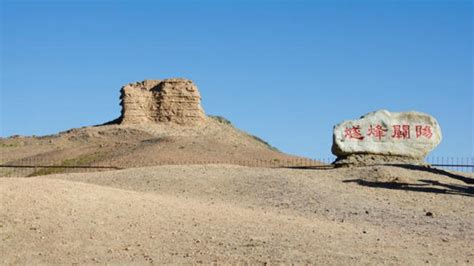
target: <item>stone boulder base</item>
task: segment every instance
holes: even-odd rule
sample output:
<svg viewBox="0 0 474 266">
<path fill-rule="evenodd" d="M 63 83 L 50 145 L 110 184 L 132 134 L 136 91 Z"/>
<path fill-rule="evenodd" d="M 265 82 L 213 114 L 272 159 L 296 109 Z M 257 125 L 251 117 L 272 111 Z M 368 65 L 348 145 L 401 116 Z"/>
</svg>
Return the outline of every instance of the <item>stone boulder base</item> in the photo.
<svg viewBox="0 0 474 266">
<path fill-rule="evenodd" d="M 410 163 L 423 164 L 424 159 L 441 141 L 442 137 L 440 127 L 436 119 L 429 115 L 418 112 L 410 112 L 394 113 L 384 110 L 381 110 L 364 115 L 359 120 L 353 120 L 345 121 L 335 126 L 333 132 L 333 140 L 332 153 L 338 157 L 337 163 L 342 164 L 360 165 L 375 164 L 400 163 Z"/>
<path fill-rule="evenodd" d="M 175 79 L 155 80 L 146 80 L 141 82 L 131 83 L 122 87 L 121 92 L 121 96 L 122 114 L 120 120 L 120 124 L 132 124 L 153 123 L 168 122 L 183 125 L 191 125 L 205 121 L 206 116 L 200 104 L 201 98 L 198 90 L 192 81 L 186 79 L 174 78 Z"/>
</svg>

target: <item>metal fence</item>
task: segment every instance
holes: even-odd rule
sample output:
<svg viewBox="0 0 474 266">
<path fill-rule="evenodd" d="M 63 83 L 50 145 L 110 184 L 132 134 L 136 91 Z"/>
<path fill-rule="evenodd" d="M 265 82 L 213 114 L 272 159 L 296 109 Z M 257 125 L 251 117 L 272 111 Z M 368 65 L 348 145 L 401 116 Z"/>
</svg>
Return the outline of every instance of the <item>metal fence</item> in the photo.
<svg viewBox="0 0 474 266">
<path fill-rule="evenodd" d="M 33 158 L 28 158 L 11 162 L 0 162 L 0 177 L 29 177 L 43 175 L 62 173 L 87 172 L 91 172 L 117 170 L 124 168 L 113 165 L 98 165 L 86 161 L 76 160 L 64 160 L 60 164 L 38 157 Z M 232 160 L 228 161 L 220 160 L 186 161 L 159 161 L 154 165 L 198 165 L 221 164 L 239 165 L 249 167 L 278 168 L 284 168 L 325 169 L 329 169 L 333 168 L 332 162 L 336 159 L 333 157 L 328 157 L 324 158 L 313 159 L 305 158 L 279 159 L 278 158 L 267 160 Z M 474 172 L 474 157 L 429 157 L 426 161 L 433 167 L 450 171 L 465 172 Z"/>
<path fill-rule="evenodd" d="M 436 168 L 441 168 L 447 170 L 455 171 L 460 172 L 469 172 L 473 173 L 474 171 L 474 157 L 444 157 L 440 156 L 442 157 L 428 157 L 426 160 L 427 163 Z"/>
<path fill-rule="evenodd" d="M 112 170 L 117 170 L 122 168 L 110 165 L 95 165 L 90 162 L 72 159 L 63 160 L 59 163 L 48 158 L 36 157 L 29 157 L 18 160 L 10 161 L 0 161 L 0 177 L 28 177 L 52 174 L 62 173 L 85 172 L 92 172 Z"/>
</svg>

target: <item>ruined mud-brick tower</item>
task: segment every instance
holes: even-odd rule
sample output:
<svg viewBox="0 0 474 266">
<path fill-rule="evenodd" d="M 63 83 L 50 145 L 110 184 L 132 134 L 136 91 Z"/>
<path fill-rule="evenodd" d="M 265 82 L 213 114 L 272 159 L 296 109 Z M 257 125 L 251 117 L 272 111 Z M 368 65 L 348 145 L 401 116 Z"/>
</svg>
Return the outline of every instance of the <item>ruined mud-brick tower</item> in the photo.
<svg viewBox="0 0 474 266">
<path fill-rule="evenodd" d="M 121 100 L 122 112 L 120 120 L 120 124 L 131 124 L 152 123 L 169 122 L 184 125 L 191 125 L 201 123 L 205 121 L 206 116 L 200 104 L 201 98 L 198 90 L 195 84 L 190 80 L 179 78 L 161 80 L 145 80 L 141 82 L 131 83 L 122 87 L 121 92 Z"/>
</svg>

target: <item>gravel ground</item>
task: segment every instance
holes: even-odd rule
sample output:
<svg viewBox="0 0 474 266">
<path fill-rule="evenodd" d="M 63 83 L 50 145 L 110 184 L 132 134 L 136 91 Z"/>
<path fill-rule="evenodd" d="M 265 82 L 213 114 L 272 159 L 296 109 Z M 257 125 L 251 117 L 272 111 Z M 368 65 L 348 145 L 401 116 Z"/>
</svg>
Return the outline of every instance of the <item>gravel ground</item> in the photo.
<svg viewBox="0 0 474 266">
<path fill-rule="evenodd" d="M 136 168 L 118 171 L 53 175 L 31 178 L 0 178 L 0 202 L 1 264 L 118 263 L 122 264 L 239 262 L 256 263 L 402 264 L 474 264 L 474 176 L 431 169 L 412 169 L 386 166 L 328 170 L 251 168 L 227 165 L 188 165 Z"/>
</svg>

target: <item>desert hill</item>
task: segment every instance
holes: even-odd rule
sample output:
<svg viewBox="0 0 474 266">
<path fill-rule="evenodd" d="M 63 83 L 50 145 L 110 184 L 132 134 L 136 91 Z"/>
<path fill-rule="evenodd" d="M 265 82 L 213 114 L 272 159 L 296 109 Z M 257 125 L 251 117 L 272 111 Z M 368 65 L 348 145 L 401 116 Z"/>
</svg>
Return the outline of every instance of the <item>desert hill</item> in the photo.
<svg viewBox="0 0 474 266">
<path fill-rule="evenodd" d="M 148 167 L 105 172 L 64 174 L 27 178 L 0 178 L 0 206 L 1 264 L 82 264 L 207 263 L 238 263 L 361 264 L 416 265 L 429 263 L 437 265 L 470 264 L 474 261 L 474 221 L 472 184 L 474 176 L 445 172 L 413 170 L 396 167 L 370 167 L 351 169 L 309 170 L 254 168 L 225 165 L 181 165 Z"/>
<path fill-rule="evenodd" d="M 22 175 L 10 175 L 7 168 L 1 168 L 0 177 L 0 264 L 195 264 L 203 263 L 264 264 L 335 264 L 339 265 L 370 264 L 408 265 L 433 264 L 441 265 L 470 264 L 474 261 L 474 175 L 451 172 L 419 165 L 373 166 L 342 168 L 315 167 L 298 169 L 268 167 L 259 162 L 277 162 L 299 159 L 281 152 L 260 139 L 233 127 L 225 118 L 208 116 L 200 105 L 200 96 L 196 86 L 188 80 L 170 79 L 138 82 L 125 85 L 121 91 L 122 114 L 118 119 L 102 125 L 73 129 L 49 136 L 35 137 L 16 136 L 0 140 L 1 163 L 11 165 L 37 165 L 36 169 L 23 167 Z M 88 169 L 75 166 L 117 166 L 123 170 L 94 168 L 91 173 L 84 173 Z M 253 167 L 238 166 L 254 161 Z M 40 165 L 60 166 L 55 168 Z"/>
<path fill-rule="evenodd" d="M 54 135 L 39 137 L 13 137 L 0 140 L 3 164 L 21 165 L 106 166 L 116 166 L 124 168 L 169 164 L 229 163 L 248 162 L 279 160 L 288 160 L 297 158 L 280 152 L 258 138 L 237 129 L 221 117 L 207 117 L 204 122 L 193 126 L 183 126 L 170 123 L 162 124 L 139 124 L 125 125 L 113 124 L 75 129 L 70 130 Z M 81 171 L 81 169 L 47 169 L 37 174 L 51 173 L 62 171 Z"/>
<path fill-rule="evenodd" d="M 201 98 L 197 87 L 188 79 L 148 80 L 127 84 L 121 88 L 121 101 L 122 111 L 120 117 L 103 125 L 73 129 L 53 135 L 38 137 L 12 137 L 0 140 L 1 163 L 10 165 L 59 166 L 69 167 L 74 166 L 108 166 L 124 168 L 171 164 L 227 163 L 238 164 L 245 161 L 247 166 L 252 163 L 291 160 L 297 158 L 280 152 L 261 139 L 239 130 L 223 117 L 206 115 L 200 103 Z M 24 170 L 26 175 L 34 175 L 87 170 L 79 168 L 61 168 Z"/>
</svg>

